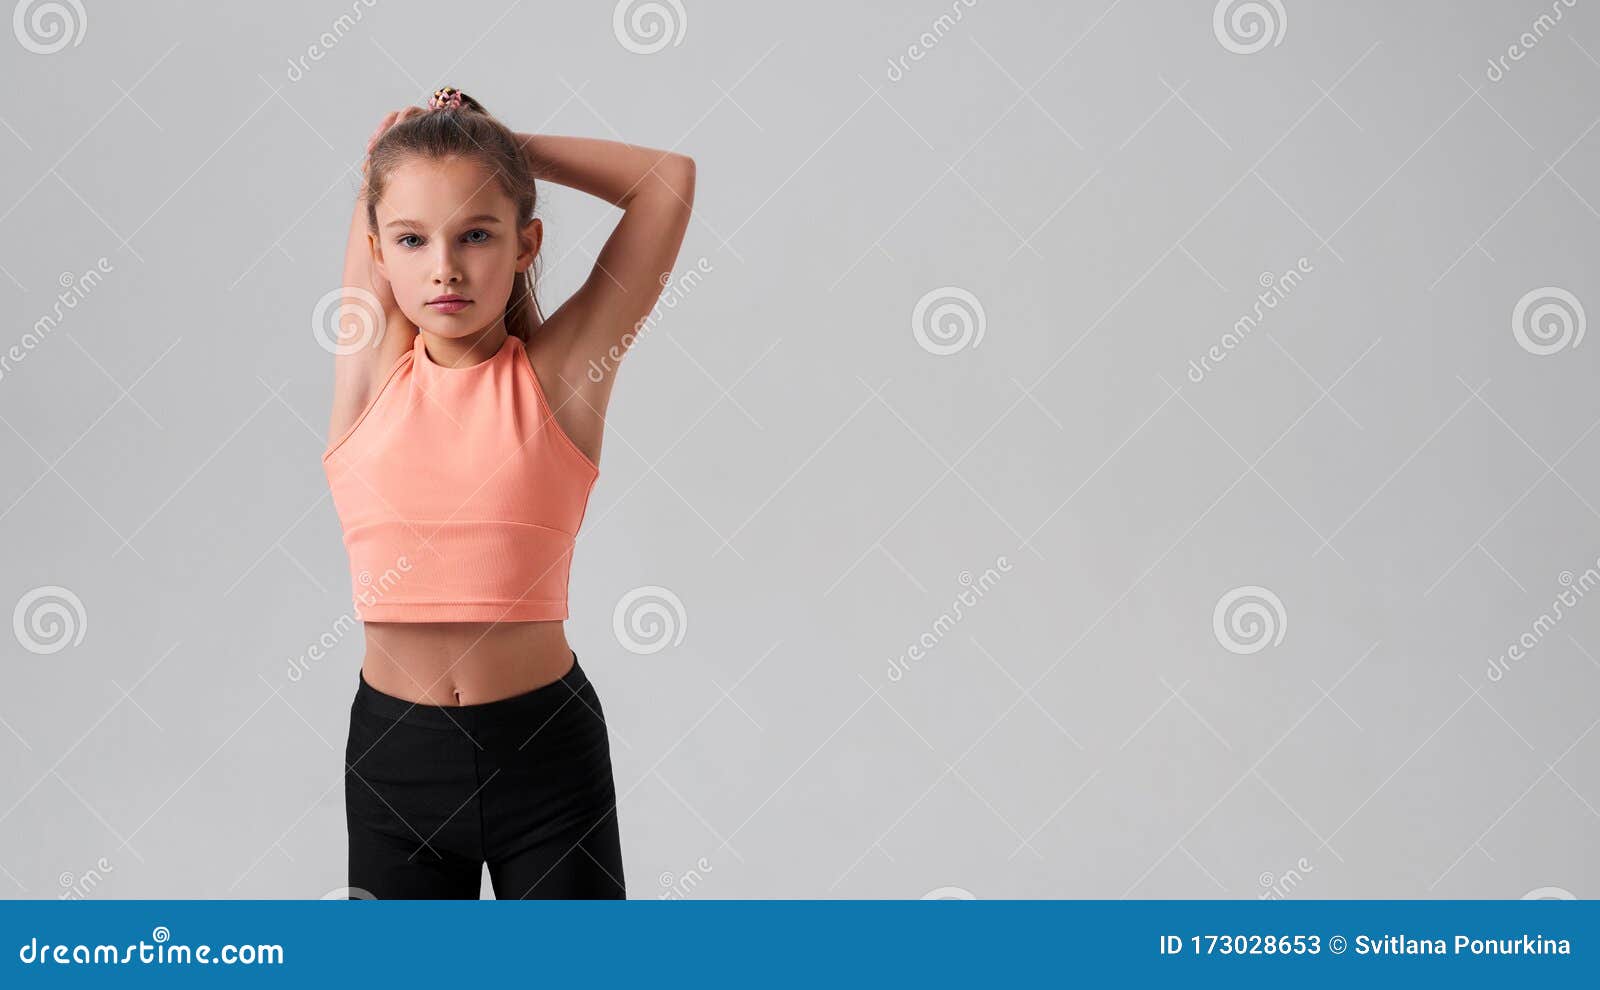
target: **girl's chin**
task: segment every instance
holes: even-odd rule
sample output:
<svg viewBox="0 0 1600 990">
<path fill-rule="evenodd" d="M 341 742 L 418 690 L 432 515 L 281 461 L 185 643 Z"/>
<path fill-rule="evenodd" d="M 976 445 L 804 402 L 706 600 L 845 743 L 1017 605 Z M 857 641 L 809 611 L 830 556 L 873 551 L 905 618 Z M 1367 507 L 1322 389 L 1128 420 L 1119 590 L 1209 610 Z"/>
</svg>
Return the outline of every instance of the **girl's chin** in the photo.
<svg viewBox="0 0 1600 990">
<path fill-rule="evenodd" d="M 417 314 L 408 314 L 413 325 L 432 334 L 449 339 L 469 337 L 487 328 L 490 321 L 483 321 L 475 312 L 479 307 L 475 304 L 458 314 L 450 314 L 434 312 L 432 307 L 424 307 L 424 312 Z"/>
</svg>

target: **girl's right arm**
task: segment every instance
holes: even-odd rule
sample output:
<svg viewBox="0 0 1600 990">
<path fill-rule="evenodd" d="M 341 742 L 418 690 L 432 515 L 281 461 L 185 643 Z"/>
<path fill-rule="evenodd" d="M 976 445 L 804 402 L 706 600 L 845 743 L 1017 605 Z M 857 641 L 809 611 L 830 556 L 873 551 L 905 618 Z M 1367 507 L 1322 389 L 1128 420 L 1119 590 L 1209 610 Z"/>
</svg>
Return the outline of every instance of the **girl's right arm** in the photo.
<svg viewBox="0 0 1600 990">
<path fill-rule="evenodd" d="M 328 443 L 338 439 L 369 405 L 391 367 L 413 346 L 417 330 L 396 304 L 389 282 L 373 266 L 364 190 L 357 196 L 349 228 L 341 285 L 343 293 L 339 310 L 333 398 Z M 422 109 L 414 107 L 388 114 L 368 141 L 368 151 L 382 133 L 395 123 Z"/>
</svg>

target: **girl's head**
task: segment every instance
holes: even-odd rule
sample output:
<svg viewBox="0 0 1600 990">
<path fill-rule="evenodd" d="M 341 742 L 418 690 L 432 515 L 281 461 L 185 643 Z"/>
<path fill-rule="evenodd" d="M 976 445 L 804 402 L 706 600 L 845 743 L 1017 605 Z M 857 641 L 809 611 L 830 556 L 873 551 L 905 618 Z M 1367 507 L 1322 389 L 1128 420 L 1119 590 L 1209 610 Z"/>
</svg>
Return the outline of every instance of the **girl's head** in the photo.
<svg viewBox="0 0 1600 990">
<path fill-rule="evenodd" d="M 399 308 L 418 328 L 448 339 L 471 336 L 504 320 L 505 330 L 527 343 L 542 317 L 534 294 L 533 271 L 542 238 L 542 222 L 535 218 L 535 183 L 514 133 L 487 112 L 480 102 L 462 93 L 459 105 L 430 110 L 404 119 L 383 133 L 369 151 L 365 192 L 369 238 L 377 269 L 389 282 Z M 445 293 L 464 297 L 471 302 L 454 314 L 427 303 Z"/>
</svg>

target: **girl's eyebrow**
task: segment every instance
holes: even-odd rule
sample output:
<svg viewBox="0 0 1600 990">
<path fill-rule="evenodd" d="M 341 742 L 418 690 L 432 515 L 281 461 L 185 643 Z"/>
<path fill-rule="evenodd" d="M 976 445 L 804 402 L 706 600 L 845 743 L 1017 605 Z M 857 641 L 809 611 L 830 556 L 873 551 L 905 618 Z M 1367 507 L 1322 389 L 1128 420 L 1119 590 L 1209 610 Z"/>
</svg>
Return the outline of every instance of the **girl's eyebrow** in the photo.
<svg viewBox="0 0 1600 990">
<path fill-rule="evenodd" d="M 501 222 L 500 218 L 491 214 L 478 214 L 464 219 L 462 223 L 476 223 L 480 222 L 493 223 Z M 390 227 L 398 225 L 415 227 L 419 227 L 423 225 L 418 221 L 407 219 L 395 219 L 383 226 Z"/>
</svg>

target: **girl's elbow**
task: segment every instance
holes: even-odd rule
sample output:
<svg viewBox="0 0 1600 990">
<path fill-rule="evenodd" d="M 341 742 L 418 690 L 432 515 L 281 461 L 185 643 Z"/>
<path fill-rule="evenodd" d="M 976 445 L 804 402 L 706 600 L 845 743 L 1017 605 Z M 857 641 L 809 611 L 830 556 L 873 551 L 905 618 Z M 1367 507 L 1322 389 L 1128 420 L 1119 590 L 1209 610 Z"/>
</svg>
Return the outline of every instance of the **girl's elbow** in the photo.
<svg viewBox="0 0 1600 990">
<path fill-rule="evenodd" d="M 690 156 L 674 153 L 670 159 L 669 182 L 684 200 L 692 200 L 696 179 L 697 166 L 695 160 Z"/>
</svg>

